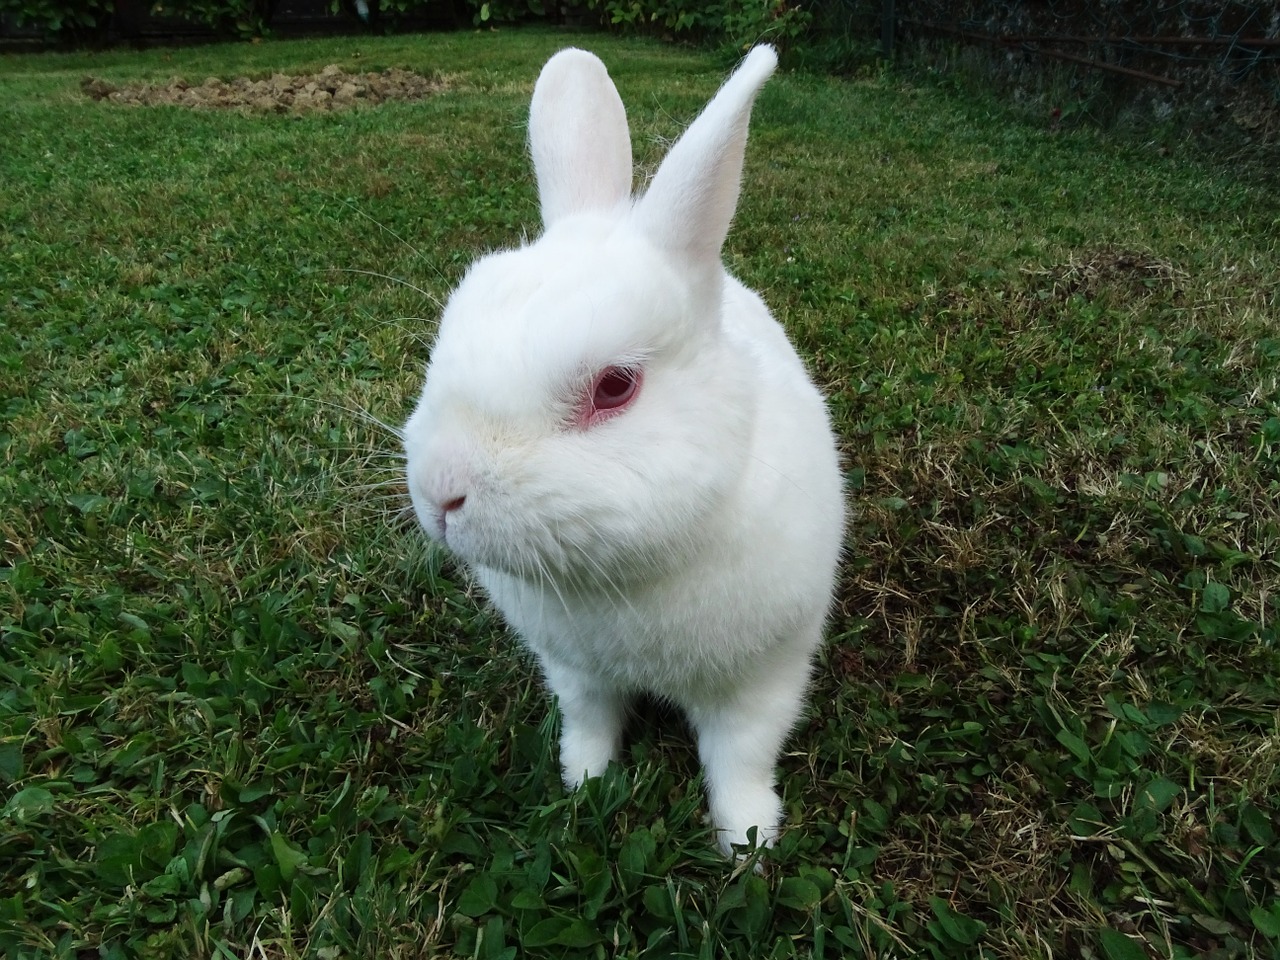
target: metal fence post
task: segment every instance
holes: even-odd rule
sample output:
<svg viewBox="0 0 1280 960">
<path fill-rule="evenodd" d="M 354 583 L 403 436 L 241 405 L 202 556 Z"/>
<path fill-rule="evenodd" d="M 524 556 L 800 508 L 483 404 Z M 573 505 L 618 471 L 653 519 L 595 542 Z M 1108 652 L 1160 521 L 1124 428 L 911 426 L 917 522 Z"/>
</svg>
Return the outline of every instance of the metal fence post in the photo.
<svg viewBox="0 0 1280 960">
<path fill-rule="evenodd" d="M 882 0 L 882 20 L 881 39 L 882 57 L 886 60 L 891 60 L 893 53 L 895 22 L 895 0 Z"/>
</svg>

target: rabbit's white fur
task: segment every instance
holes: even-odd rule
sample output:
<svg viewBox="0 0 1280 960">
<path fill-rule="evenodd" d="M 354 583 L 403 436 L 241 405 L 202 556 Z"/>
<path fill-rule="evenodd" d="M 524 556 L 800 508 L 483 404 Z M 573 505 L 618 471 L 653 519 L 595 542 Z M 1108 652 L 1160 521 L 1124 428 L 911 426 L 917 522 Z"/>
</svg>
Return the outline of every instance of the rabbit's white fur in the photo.
<svg viewBox="0 0 1280 960">
<path fill-rule="evenodd" d="M 530 139 L 546 230 L 535 244 L 486 256 L 473 265 L 445 308 L 419 403 L 404 429 L 411 497 L 423 527 L 467 564 L 507 620 L 537 656 L 563 713 L 561 761 L 566 783 L 575 786 L 619 757 L 626 704 L 634 693 L 653 693 L 682 707 L 695 729 L 721 847 L 745 843 L 753 826 L 761 843 L 773 841 L 782 815 L 772 769 L 799 711 L 828 608 L 843 532 L 842 475 L 825 405 L 781 328 L 757 296 L 724 271 L 719 255 L 736 205 L 751 104 L 777 63 L 771 47 L 755 49 L 671 150 L 643 198 L 631 201 L 631 152 L 624 109 L 604 66 L 591 54 L 569 49 L 550 59 L 539 79 L 531 106 Z M 599 414 L 592 381 L 608 368 L 629 371 L 639 390 L 623 409 Z"/>
</svg>

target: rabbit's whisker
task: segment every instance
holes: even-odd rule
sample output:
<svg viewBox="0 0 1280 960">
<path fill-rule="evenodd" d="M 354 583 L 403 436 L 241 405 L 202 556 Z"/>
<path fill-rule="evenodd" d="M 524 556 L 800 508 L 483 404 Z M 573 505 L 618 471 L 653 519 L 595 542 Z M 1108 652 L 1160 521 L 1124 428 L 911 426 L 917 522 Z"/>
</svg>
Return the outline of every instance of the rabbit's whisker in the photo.
<svg viewBox="0 0 1280 960">
<path fill-rule="evenodd" d="M 444 274 L 434 262 L 425 257 L 421 251 L 398 233 L 376 218 L 365 212 L 345 198 L 338 198 L 342 203 L 359 216 L 363 217 L 388 234 L 409 249 L 415 257 L 433 269 L 441 279 L 447 280 Z"/>
<path fill-rule="evenodd" d="M 408 280 L 393 275 L 371 270 L 356 268 L 336 268 L 330 268 L 333 272 L 348 273 L 373 277 L 403 286 L 414 291 L 443 311 L 444 304 L 438 297 Z"/>
</svg>

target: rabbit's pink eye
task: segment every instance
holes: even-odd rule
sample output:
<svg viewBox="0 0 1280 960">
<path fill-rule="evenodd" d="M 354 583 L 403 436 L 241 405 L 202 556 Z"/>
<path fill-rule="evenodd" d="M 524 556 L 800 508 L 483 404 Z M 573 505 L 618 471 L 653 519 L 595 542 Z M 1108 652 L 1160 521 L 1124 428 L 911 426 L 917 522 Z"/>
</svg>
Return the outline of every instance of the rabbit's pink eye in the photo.
<svg viewBox="0 0 1280 960">
<path fill-rule="evenodd" d="M 580 427 L 590 427 L 624 411 L 637 396 L 642 379 L 642 370 L 637 367 L 609 366 L 600 372 L 592 381 L 579 409 L 577 422 Z"/>
<path fill-rule="evenodd" d="M 596 381 L 592 399 L 592 404 L 596 410 L 612 410 L 625 405 L 635 394 L 638 383 L 638 372 L 631 369 L 611 366 L 605 369 Z"/>
</svg>

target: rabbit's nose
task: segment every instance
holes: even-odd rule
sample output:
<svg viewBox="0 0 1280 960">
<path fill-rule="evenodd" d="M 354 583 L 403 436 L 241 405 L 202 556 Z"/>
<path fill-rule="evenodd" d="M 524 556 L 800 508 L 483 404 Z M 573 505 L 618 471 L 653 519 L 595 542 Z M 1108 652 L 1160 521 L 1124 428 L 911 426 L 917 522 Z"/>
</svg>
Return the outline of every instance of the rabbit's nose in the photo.
<svg viewBox="0 0 1280 960">
<path fill-rule="evenodd" d="M 447 541 L 450 515 L 454 513 L 464 505 L 466 498 L 464 494 L 440 502 L 437 515 L 439 528 L 442 537 Z"/>
</svg>

